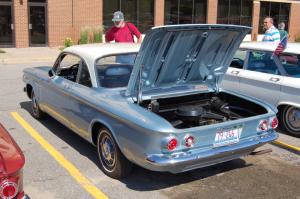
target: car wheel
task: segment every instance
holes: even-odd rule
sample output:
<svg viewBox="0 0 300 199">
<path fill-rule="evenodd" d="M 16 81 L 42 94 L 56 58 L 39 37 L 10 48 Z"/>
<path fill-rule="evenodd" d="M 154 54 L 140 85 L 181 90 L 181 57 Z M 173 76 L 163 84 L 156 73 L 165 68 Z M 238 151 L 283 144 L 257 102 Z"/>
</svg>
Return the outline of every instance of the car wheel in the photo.
<svg viewBox="0 0 300 199">
<path fill-rule="evenodd" d="M 284 129 L 288 131 L 291 135 L 298 136 L 300 136 L 300 109 L 292 106 L 287 106 L 282 110 L 281 119 L 282 125 Z"/>
<path fill-rule="evenodd" d="M 132 163 L 123 155 L 118 146 L 110 131 L 106 128 L 101 128 L 98 135 L 97 140 L 97 150 L 101 168 L 104 173 L 109 176 L 116 179 L 124 178 L 124 177 L 128 176 L 132 169 Z"/>
<path fill-rule="evenodd" d="M 32 89 L 31 96 L 31 101 L 32 99 L 31 107 L 32 111 L 31 112 L 34 118 L 38 119 L 42 119 L 44 117 L 44 113 L 40 108 L 38 102 L 38 101 L 33 90 Z"/>
</svg>

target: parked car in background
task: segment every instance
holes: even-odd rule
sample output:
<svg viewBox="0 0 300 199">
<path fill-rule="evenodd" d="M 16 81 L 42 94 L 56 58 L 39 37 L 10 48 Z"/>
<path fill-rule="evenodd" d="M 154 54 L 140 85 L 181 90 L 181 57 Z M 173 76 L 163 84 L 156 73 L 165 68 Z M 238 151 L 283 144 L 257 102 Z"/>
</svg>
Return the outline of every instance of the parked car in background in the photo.
<svg viewBox="0 0 300 199">
<path fill-rule="evenodd" d="M 178 173 L 227 161 L 252 153 L 258 147 L 276 139 L 278 135 L 274 130 L 277 125 L 276 110 L 273 106 L 237 93 L 225 91 L 219 88 L 219 84 L 243 38 L 250 29 L 249 27 L 226 25 L 174 25 L 154 28 L 148 32 L 141 46 L 134 44 L 124 44 L 119 43 L 75 46 L 64 49 L 57 59 L 53 67 L 45 67 L 29 68 L 24 70 L 25 91 L 32 102 L 32 113 L 35 118 L 40 118 L 47 113 L 96 146 L 101 168 L 105 174 L 114 178 L 125 177 L 131 171 L 132 163 L 151 170 Z"/>
<path fill-rule="evenodd" d="M 231 90 L 237 91 L 266 101 L 274 105 L 278 108 L 278 114 L 282 128 L 292 135 L 300 136 L 300 44 L 296 43 L 289 43 L 283 53 L 278 56 L 274 55 L 273 53 L 277 46 L 277 43 L 265 42 L 246 42 L 241 44 L 240 48 L 236 53 L 226 74 L 222 83 L 222 87 Z"/>
<path fill-rule="evenodd" d="M 23 187 L 23 173 L 22 169 L 25 163 L 25 159 L 23 154 L 21 150 L 5 128 L 0 122 L 0 199 L 27 199 L 28 197 L 24 194 Z"/>
</svg>

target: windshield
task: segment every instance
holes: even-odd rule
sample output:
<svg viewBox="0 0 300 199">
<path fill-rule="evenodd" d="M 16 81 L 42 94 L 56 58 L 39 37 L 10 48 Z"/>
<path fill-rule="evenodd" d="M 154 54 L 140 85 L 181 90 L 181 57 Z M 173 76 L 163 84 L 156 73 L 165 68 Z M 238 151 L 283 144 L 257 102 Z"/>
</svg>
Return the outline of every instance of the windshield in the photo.
<svg viewBox="0 0 300 199">
<path fill-rule="evenodd" d="M 292 54 L 283 54 L 279 56 L 279 58 L 283 67 L 288 75 L 289 76 L 297 78 L 300 78 L 300 55 Z"/>
<path fill-rule="evenodd" d="M 111 88 L 126 87 L 128 83 L 132 70 L 135 60 L 137 53 L 132 53 L 130 54 L 123 54 L 107 56 L 99 59 L 96 62 L 96 72 L 98 84 L 102 87 L 107 88 Z"/>
</svg>

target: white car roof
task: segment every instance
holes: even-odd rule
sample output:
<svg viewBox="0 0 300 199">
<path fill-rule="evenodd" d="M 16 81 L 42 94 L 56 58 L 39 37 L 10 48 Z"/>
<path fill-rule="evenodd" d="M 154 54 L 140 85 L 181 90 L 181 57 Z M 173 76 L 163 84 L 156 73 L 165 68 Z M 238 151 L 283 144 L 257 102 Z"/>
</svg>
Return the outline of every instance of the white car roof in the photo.
<svg viewBox="0 0 300 199">
<path fill-rule="evenodd" d="M 240 45 L 240 49 L 249 49 L 256 50 L 271 51 L 273 52 L 276 48 L 278 46 L 278 42 L 244 42 Z M 287 46 L 285 50 L 284 51 L 285 53 L 300 54 L 300 43 L 287 43 Z"/>
<path fill-rule="evenodd" d="M 78 55 L 83 58 L 88 62 L 93 62 L 99 58 L 108 55 L 124 53 L 131 53 L 138 52 L 140 47 L 140 44 L 132 43 L 101 43 L 97 44 L 93 44 L 77 45 L 69 47 L 63 50 L 63 52 L 73 53 L 74 54 Z"/>
</svg>

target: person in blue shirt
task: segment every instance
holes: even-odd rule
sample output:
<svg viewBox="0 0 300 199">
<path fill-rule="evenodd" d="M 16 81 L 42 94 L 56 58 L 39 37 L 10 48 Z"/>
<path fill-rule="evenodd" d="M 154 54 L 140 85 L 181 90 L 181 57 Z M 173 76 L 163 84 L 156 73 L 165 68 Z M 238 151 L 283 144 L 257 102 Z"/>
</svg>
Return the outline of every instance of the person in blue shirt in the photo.
<svg viewBox="0 0 300 199">
<path fill-rule="evenodd" d="M 265 30 L 266 30 L 263 38 L 262 41 L 271 42 L 279 42 L 280 40 L 280 34 L 278 30 L 273 24 L 273 19 L 271 17 L 267 17 L 264 19 L 264 23 L 263 25 Z"/>
</svg>

